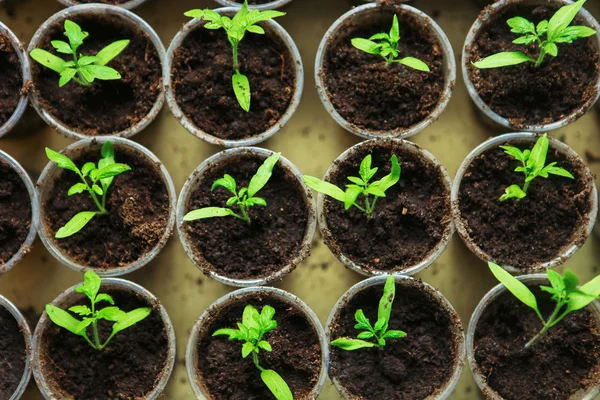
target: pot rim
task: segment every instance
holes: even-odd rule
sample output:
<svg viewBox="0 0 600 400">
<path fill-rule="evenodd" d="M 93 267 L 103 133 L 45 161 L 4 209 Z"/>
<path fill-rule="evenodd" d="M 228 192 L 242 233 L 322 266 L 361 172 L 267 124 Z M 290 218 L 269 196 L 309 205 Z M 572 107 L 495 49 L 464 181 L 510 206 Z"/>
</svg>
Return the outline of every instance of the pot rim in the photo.
<svg viewBox="0 0 600 400">
<path fill-rule="evenodd" d="M 250 10 L 254 9 L 262 11 L 281 8 L 291 2 L 293 0 L 272 0 L 268 3 L 264 4 L 253 5 L 249 5 Z M 214 0 L 219 4 L 224 7 L 228 7 L 241 8 L 241 4 L 235 2 L 230 0 Z"/>
<path fill-rule="evenodd" d="M 118 5 L 113 5 L 115 6 L 123 8 L 129 10 L 133 9 L 145 3 L 148 0 L 130 0 Z M 80 5 L 85 3 L 81 3 L 75 0 L 56 0 L 65 6 L 68 7 Z"/>
</svg>

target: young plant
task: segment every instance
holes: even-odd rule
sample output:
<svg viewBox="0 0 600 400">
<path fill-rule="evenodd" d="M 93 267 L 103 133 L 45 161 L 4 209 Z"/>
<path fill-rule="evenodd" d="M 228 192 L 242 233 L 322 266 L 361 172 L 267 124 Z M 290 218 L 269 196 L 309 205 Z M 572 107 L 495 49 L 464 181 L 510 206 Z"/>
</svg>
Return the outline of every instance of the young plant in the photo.
<svg viewBox="0 0 600 400">
<path fill-rule="evenodd" d="M 304 175 L 303 180 L 306 185 L 318 192 L 329 196 L 345 204 L 346 211 L 353 206 L 364 212 L 371 219 L 378 198 L 386 196 L 385 192 L 399 181 L 400 177 L 401 171 L 396 155 L 391 156 L 392 167 L 390 174 L 377 181 L 369 183 L 379 169 L 377 168 L 371 168 L 372 160 L 372 155 L 367 155 L 361 163 L 359 171 L 360 177 L 351 177 L 346 178 L 353 184 L 348 184 L 345 192 L 337 186 L 314 177 Z M 364 207 L 357 204 L 356 201 L 361 194 L 365 197 Z"/>
<path fill-rule="evenodd" d="M 538 59 L 534 60 L 522 52 L 501 52 L 485 58 L 472 64 L 477 68 L 482 69 L 495 68 L 516 65 L 527 62 L 535 63 L 535 67 L 540 67 L 547 54 L 554 57 L 558 55 L 557 43 L 571 43 L 576 39 L 588 37 L 597 33 L 594 29 L 584 26 L 569 26 L 574 19 L 586 0 L 580 0 L 572 4 L 561 7 L 549 20 L 544 20 L 536 25 L 523 17 L 513 17 L 506 22 L 511 27 L 511 32 L 522 35 L 513 41 L 514 44 L 525 45 L 536 43 L 540 49 Z"/>
<path fill-rule="evenodd" d="M 69 189 L 68 194 L 70 196 L 83 193 L 85 190 L 90 195 L 99 210 L 95 211 L 82 211 L 77 214 L 64 226 L 59 229 L 55 235 L 55 238 L 60 239 L 71 236 L 83 229 L 91 219 L 97 215 L 104 215 L 108 214 L 106 207 L 106 198 L 109 188 L 113 181 L 114 177 L 131 169 L 128 165 L 115 162 L 113 145 L 110 141 L 106 141 L 102 147 L 101 152 L 102 158 L 98 163 L 98 167 L 92 162 L 85 163 L 81 169 L 76 166 L 74 162 L 64 155 L 46 147 L 46 153 L 49 160 L 55 162 L 59 168 L 69 170 L 76 173 L 80 178 L 82 182 L 74 185 Z M 101 196 L 100 201 L 98 196 Z"/>
<path fill-rule="evenodd" d="M 571 313 L 587 306 L 600 296 L 600 275 L 579 288 L 579 278 L 572 272 L 566 269 L 564 277 L 552 270 L 547 270 L 547 275 L 551 286 L 540 286 L 540 289 L 551 294 L 556 306 L 550 317 L 546 320 L 539 310 L 535 296 L 528 287 L 509 273 L 494 263 L 489 262 L 488 265 L 495 277 L 520 301 L 535 311 L 543 326 L 539 333 L 526 344 L 526 348 L 533 346 L 553 327 Z"/>
<path fill-rule="evenodd" d="M 61 308 L 48 304 L 46 306 L 46 312 L 53 323 L 67 330 L 76 335 L 81 336 L 96 350 L 103 350 L 116 334 L 132 326 L 145 319 L 151 312 L 151 308 L 141 308 L 135 309 L 129 312 L 122 311 L 115 303 L 113 299 L 110 295 L 103 293 L 98 294 L 101 284 L 101 278 L 94 272 L 90 270 L 85 273 L 84 284 L 76 288 L 76 292 L 85 294 L 89 299 L 91 308 L 85 305 L 78 305 L 70 307 L 68 310 L 84 319 L 79 320 Z M 99 320 L 103 320 L 114 322 L 111 333 L 104 343 L 101 343 L 97 326 Z M 91 325 L 93 333 L 93 341 L 87 336 L 87 328 Z M 106 302 L 112 305 L 101 309 L 97 307 L 100 302 Z"/>
<path fill-rule="evenodd" d="M 234 178 L 227 174 L 213 183 L 211 191 L 218 187 L 223 187 L 234 195 L 227 200 L 226 205 L 231 208 L 211 207 L 207 207 L 191 211 L 184 216 L 183 221 L 191 221 L 208 218 L 232 216 L 242 220 L 250 224 L 251 222 L 248 212 L 249 207 L 260 206 L 266 207 L 267 203 L 263 198 L 254 196 L 266 185 L 272 175 L 272 170 L 277 163 L 280 157 L 280 153 L 275 153 L 266 159 L 251 179 L 247 188 L 242 188 L 238 191 L 236 182 Z M 240 214 L 236 213 L 232 208 L 234 205 L 238 206 Z"/>
<path fill-rule="evenodd" d="M 263 307 L 260 313 L 251 305 L 247 305 L 244 310 L 241 323 L 237 323 L 238 329 L 220 329 L 213 333 L 212 337 L 219 336 L 228 336 L 229 340 L 238 340 L 244 342 L 242 349 L 242 356 L 245 360 L 251 353 L 254 364 L 261 374 L 261 379 L 275 397 L 279 400 L 293 400 L 293 396 L 289 387 L 283 378 L 274 370 L 265 369 L 260 365 L 258 357 L 260 350 L 271 352 L 272 348 L 269 342 L 265 339 L 265 335 L 277 328 L 277 323 L 273 318 L 275 314 L 275 309 L 267 305 Z"/>
<path fill-rule="evenodd" d="M 392 27 L 389 33 L 379 33 L 372 36 L 368 39 L 360 38 L 354 38 L 350 41 L 354 47 L 362 51 L 370 54 L 379 55 L 386 60 L 386 66 L 389 67 L 394 63 L 398 63 L 423 72 L 431 72 L 426 63 L 414 57 L 408 57 L 398 58 L 400 53 L 398 49 L 398 44 L 400 40 L 400 29 L 397 15 L 394 15 Z"/>
<path fill-rule="evenodd" d="M 265 34 L 264 28 L 256 24 L 262 21 L 267 21 L 285 15 L 285 13 L 273 10 L 260 11 L 256 10 L 249 11 L 247 0 L 245 0 L 243 5 L 236 15 L 232 18 L 221 15 L 215 11 L 208 9 L 201 10 L 197 9 L 188 11 L 183 15 L 193 18 L 202 19 L 208 22 L 203 28 L 216 30 L 221 29 L 225 30 L 233 51 L 233 67 L 234 73 L 232 77 L 232 84 L 234 92 L 240 106 L 248 113 L 251 105 L 251 97 L 250 84 L 248 78 L 240 72 L 240 64 L 238 58 L 238 50 L 239 44 L 245 36 L 246 32 L 258 34 Z"/>
<path fill-rule="evenodd" d="M 505 189 L 505 193 L 499 199 L 499 201 L 505 201 L 512 198 L 521 199 L 526 197 L 527 191 L 531 181 L 538 177 L 548 178 L 550 174 L 574 179 L 573 175 L 565 169 L 556 166 L 556 161 L 545 166 L 549 143 L 546 133 L 539 138 L 531 151 L 527 149 L 523 151 L 513 146 L 500 146 L 506 153 L 522 163 L 523 164 L 515 169 L 516 172 L 523 172 L 525 175 L 525 182 L 523 188 L 518 185 L 512 185 Z"/>
<path fill-rule="evenodd" d="M 383 349 L 386 344 L 386 340 L 393 339 L 399 339 L 406 336 L 405 332 L 398 330 L 388 330 L 395 293 L 395 278 L 391 274 L 387 279 L 384 288 L 383 294 L 380 301 L 378 312 L 378 319 L 373 328 L 369 320 L 365 315 L 362 309 L 357 310 L 355 314 L 355 318 L 357 322 L 355 329 L 362 331 L 357 335 L 357 339 L 349 338 L 339 338 L 331 342 L 331 345 L 347 351 L 351 351 L 359 349 L 377 347 Z M 370 338 L 373 341 L 365 341 Z"/>
<path fill-rule="evenodd" d="M 119 72 L 106 65 L 116 57 L 127 47 L 130 42 L 129 40 L 120 40 L 112 43 L 101 50 L 95 56 L 85 56 L 81 54 L 78 55 L 78 49 L 89 35 L 87 32 L 83 32 L 80 26 L 69 20 L 65 20 L 64 27 L 69 43 L 63 41 L 57 40 L 50 42 L 57 52 L 71 55 L 74 60 L 67 61 L 45 50 L 37 48 L 32 50 L 30 54 L 33 59 L 42 65 L 60 74 L 59 87 L 62 87 L 72 80 L 83 86 L 89 86 L 95 79 L 104 80 L 117 80 L 121 78 Z"/>
</svg>

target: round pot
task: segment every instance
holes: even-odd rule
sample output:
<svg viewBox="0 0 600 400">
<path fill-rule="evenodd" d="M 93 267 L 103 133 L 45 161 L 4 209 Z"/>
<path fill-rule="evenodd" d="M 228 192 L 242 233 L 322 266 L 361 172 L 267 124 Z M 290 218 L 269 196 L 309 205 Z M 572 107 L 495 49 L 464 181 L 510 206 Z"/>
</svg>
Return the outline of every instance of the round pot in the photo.
<svg viewBox="0 0 600 400">
<path fill-rule="evenodd" d="M 313 193 L 302 183 L 302 173 L 288 160 L 281 155 L 276 167 L 283 168 L 298 181 L 303 194 L 303 198 L 308 214 L 306 228 L 300 249 L 291 262 L 270 275 L 262 278 L 248 279 L 238 279 L 225 276 L 215 270 L 211 263 L 202 256 L 196 253 L 191 239 L 185 229 L 183 218 L 188 211 L 188 204 L 192 195 L 202 183 L 206 174 L 215 166 L 241 155 L 256 155 L 265 159 L 274 154 L 271 150 L 252 147 L 225 150 L 207 159 L 194 170 L 183 186 L 178 200 L 176 220 L 180 240 L 190 260 L 206 275 L 224 284 L 232 286 L 243 287 L 267 285 L 275 280 L 279 280 L 291 272 L 309 255 L 312 241 L 317 224 Z"/>
<path fill-rule="evenodd" d="M 25 360 L 25 368 L 20 382 L 16 390 L 8 400 L 17 400 L 21 398 L 27 387 L 31 377 L 32 346 L 32 336 L 30 328 L 26 320 L 17 307 L 0 294 L 0 307 L 7 309 L 17 322 L 24 336 L 26 353 Z"/>
<path fill-rule="evenodd" d="M 4 265 L 0 265 L 0 275 L 7 272 L 12 268 L 29 252 L 37 233 L 37 230 L 39 218 L 39 207 L 37 199 L 37 194 L 34 186 L 29 176 L 22 166 L 13 158 L 2 150 L 0 150 L 0 161 L 4 162 L 14 169 L 23 182 L 29 194 L 31 207 L 31 218 L 29 231 L 25 239 L 20 248 Z"/>
<path fill-rule="evenodd" d="M 331 182 L 332 177 L 336 174 L 341 164 L 356 152 L 369 147 L 374 144 L 386 145 L 387 143 L 401 145 L 403 149 L 435 167 L 440 171 L 443 182 L 449 196 L 452 186 L 452 180 L 444 167 L 430 152 L 411 142 L 400 139 L 383 138 L 364 141 L 353 146 L 340 155 L 331 165 L 323 178 L 324 181 Z M 352 257 L 344 253 L 336 242 L 334 235 L 328 226 L 327 215 L 325 208 L 326 195 L 319 193 L 317 199 L 318 219 L 320 231 L 325 243 L 338 259 L 348 268 L 364 276 L 386 275 L 391 271 L 377 270 L 367 267 L 363 264 L 352 259 Z M 439 258 L 450 241 L 454 232 L 454 224 L 449 220 L 440 241 L 421 261 L 400 271 L 392 271 L 391 272 L 406 275 L 414 275 L 428 267 Z M 402 173 L 399 181 L 402 182 Z M 398 161 L 402 164 L 401 157 Z M 358 165 L 356 171 L 358 172 Z"/>
<path fill-rule="evenodd" d="M 18 57 L 21 67 L 21 71 L 23 84 L 22 87 L 24 87 L 26 82 L 31 79 L 31 74 L 29 60 L 24 51 L 22 44 L 15 34 L 4 24 L 0 21 L 0 35 L 7 37 L 10 41 L 14 50 Z M 27 96 L 22 90 L 18 104 L 12 115 L 4 124 L 0 126 L 0 138 L 4 136 L 16 126 L 27 108 L 28 100 Z"/>
<path fill-rule="evenodd" d="M 129 0 L 115 6 L 130 10 L 135 8 L 141 5 L 147 1 L 148 0 Z M 60 3 L 68 7 L 80 5 L 84 3 L 82 3 L 76 0 L 58 0 Z"/>
<path fill-rule="evenodd" d="M 448 314 L 452 322 L 451 328 L 456 356 L 452 367 L 453 371 L 449 380 L 440 388 L 426 398 L 426 400 L 436 400 L 447 399 L 454 391 L 460 378 L 465 363 L 464 359 L 465 351 L 465 340 L 463 328 L 460 318 L 448 300 L 439 291 L 423 281 L 400 275 L 394 275 L 396 286 L 405 287 L 412 287 L 429 294 L 434 301 L 437 302 L 442 311 Z M 325 329 L 329 343 L 338 337 L 332 337 L 334 328 L 337 324 L 340 317 L 341 310 L 345 308 L 356 295 L 367 289 L 375 287 L 381 287 L 383 294 L 383 288 L 388 276 L 377 276 L 361 281 L 353 286 L 339 299 L 330 313 L 327 321 Z M 364 398 L 359 395 L 351 393 L 330 370 L 330 378 L 338 391 L 343 398 L 347 400 L 358 400 Z M 399 329 L 403 330 L 402 327 L 395 327 L 392 329 Z M 330 364 L 333 362 L 330 356 Z"/>
<path fill-rule="evenodd" d="M 500 12 L 506 7 L 516 3 L 537 4 L 546 5 L 550 2 L 543 0 L 498 0 L 489 6 L 483 9 L 481 13 L 469 31 L 464 44 L 462 56 L 462 73 L 468 92 L 480 113 L 484 115 L 485 121 L 500 127 L 515 131 L 526 131 L 539 133 L 543 133 L 559 129 L 574 122 L 586 113 L 596 102 L 600 94 L 600 73 L 596 85 L 596 94 L 594 98 L 571 113 L 557 121 L 546 124 L 532 124 L 528 123 L 515 125 L 505 118 L 496 113 L 482 100 L 470 78 L 469 69 L 470 49 L 478 34 L 480 29 L 484 27 L 488 22 L 493 20 L 495 14 Z M 600 25 L 586 9 L 582 8 L 577 15 L 582 18 L 587 26 L 589 26 L 596 30 L 597 34 L 591 37 L 596 47 L 600 49 Z M 561 5 L 566 5 L 572 2 L 565 0 L 551 0 L 550 3 Z M 507 25 L 507 30 L 511 29 Z"/>
<path fill-rule="evenodd" d="M 304 71 L 301 57 L 295 42 L 284 28 L 273 20 L 261 22 L 279 37 L 287 47 L 294 61 L 296 80 L 294 93 L 287 110 L 277 123 L 262 133 L 244 139 L 222 139 L 204 131 L 188 118 L 177 103 L 172 81 L 173 60 L 175 53 L 187 37 L 195 30 L 204 25 L 204 20 L 194 19 L 185 24 L 172 41 L 167 51 L 167 57 L 163 69 L 163 81 L 165 86 L 167 102 L 174 116 L 188 132 L 209 143 L 226 147 L 238 147 L 255 145 L 268 139 L 279 131 L 289 120 L 295 112 L 301 100 L 304 83 Z M 226 15 L 233 15 L 239 10 L 234 7 L 216 9 L 216 12 Z"/>
<path fill-rule="evenodd" d="M 598 194 L 594 182 L 593 176 L 587 165 L 585 169 L 584 178 L 591 190 L 590 200 L 591 206 L 587 223 L 583 226 L 579 227 L 572 242 L 564 247 L 558 256 L 546 262 L 539 262 L 527 268 L 518 268 L 494 259 L 471 239 L 469 233 L 469 228 L 462 216 L 459 205 L 460 186 L 464 175 L 475 158 L 489 150 L 509 142 L 520 141 L 530 144 L 529 148 L 533 147 L 539 136 L 534 133 L 511 133 L 498 136 L 488 140 L 477 147 L 467 156 L 457 171 L 452 189 L 452 208 L 454 221 L 459 235 L 468 248 L 478 257 L 485 262 L 494 262 L 510 272 L 516 274 L 540 272 L 557 267 L 565 262 L 578 251 L 592 231 L 596 220 L 598 209 Z M 549 149 L 555 149 L 567 158 L 580 160 L 581 164 L 585 164 L 579 155 L 567 145 L 549 136 Z"/>
<path fill-rule="evenodd" d="M 101 293 L 108 289 L 118 289 L 130 292 L 153 306 L 153 312 L 158 311 L 165 326 L 168 348 L 167 355 L 164 366 L 160 373 L 160 377 L 155 384 L 154 389 L 142 399 L 147 400 L 158 399 L 165 388 L 174 366 L 176 353 L 176 346 L 174 329 L 170 319 L 165 309 L 156 297 L 146 289 L 135 283 L 121 279 L 110 278 L 102 280 Z M 65 392 L 51 379 L 48 373 L 53 372 L 53 367 L 44 363 L 43 354 L 46 350 L 45 344 L 42 339 L 47 330 L 55 326 L 44 310 L 36 327 L 33 337 L 33 374 L 38 387 L 46 400 L 70 399 L 74 397 Z M 80 299 L 84 299 L 84 295 L 76 292 L 76 284 L 61 294 L 50 304 L 65 309 Z"/>
<path fill-rule="evenodd" d="M 84 149 L 94 145 L 98 150 L 98 155 L 104 142 L 111 141 L 115 147 L 121 146 L 132 150 L 151 165 L 156 165 L 158 173 L 165 187 L 169 197 L 169 216 L 164 232 L 155 246 L 142 257 L 127 265 L 108 269 L 94 269 L 99 276 L 106 277 L 120 276 L 134 271 L 144 266 L 157 256 L 167 242 L 173 231 L 175 222 L 176 192 L 171 177 L 162 162 L 149 150 L 137 143 L 127 139 L 115 137 L 101 137 L 92 139 L 81 140 L 70 145 L 61 151 L 64 155 L 72 155 L 80 149 Z M 38 233 L 47 250 L 60 262 L 71 269 L 80 272 L 84 272 L 92 268 L 88 265 L 81 264 L 69 256 L 58 244 L 51 229 L 45 222 L 47 217 L 44 205 L 50 195 L 52 186 L 62 171 L 54 162 L 49 162 L 41 173 L 37 183 L 37 193 L 38 207 L 40 214 L 40 221 L 38 229 Z M 79 195 L 88 195 L 84 193 Z"/>
<path fill-rule="evenodd" d="M 301 398 L 305 400 L 316 400 L 325 385 L 329 361 L 329 343 L 319 319 L 304 301 L 292 294 L 280 289 L 269 287 L 259 288 L 255 287 L 236 290 L 220 298 L 205 310 L 193 327 L 186 349 L 186 367 L 188 379 L 191 384 L 196 399 L 213 399 L 206 384 L 203 380 L 198 367 L 198 344 L 205 336 L 213 334 L 207 331 L 211 320 L 217 316 L 223 308 L 243 301 L 245 297 L 264 294 L 287 304 L 292 308 L 298 309 L 306 317 L 319 339 L 321 358 L 321 366 L 318 378 L 308 396 Z M 277 320 L 278 314 L 273 318 Z M 240 314 L 240 321 L 243 314 Z"/>
<path fill-rule="evenodd" d="M 315 79 L 319 96 L 324 106 L 328 112 L 339 125 L 355 135 L 365 138 L 397 137 L 404 138 L 417 134 L 437 120 L 447 106 L 453 91 L 456 78 L 456 69 L 453 50 L 448 38 L 436 22 L 426 14 L 412 6 L 404 5 L 394 5 L 395 10 L 408 12 L 416 17 L 424 26 L 428 26 L 438 40 L 444 52 L 444 59 L 443 64 L 445 79 L 444 89 L 437 105 L 431 113 L 423 120 L 408 128 L 399 128 L 391 131 L 385 130 L 373 130 L 357 126 L 343 118 L 335 108 L 330 99 L 330 95 L 325 82 L 325 73 L 324 66 L 327 53 L 331 44 L 345 25 L 352 22 L 372 18 L 380 13 L 381 8 L 379 4 L 371 2 L 354 8 L 336 20 L 326 33 L 319 46 L 315 64 Z"/>
<path fill-rule="evenodd" d="M 99 16 L 108 16 L 125 21 L 138 28 L 147 35 L 157 51 L 161 64 L 165 62 L 166 55 L 164 47 L 160 38 L 150 25 L 136 14 L 121 7 L 99 4 L 83 4 L 66 8 L 53 15 L 40 26 L 34 35 L 28 47 L 28 54 L 34 49 L 38 48 L 50 29 L 57 23 L 84 14 L 95 14 Z M 32 104 L 43 120 L 50 126 L 66 137 L 73 140 L 87 139 L 91 136 L 74 129 L 48 112 L 43 106 L 36 90 L 30 90 L 29 93 Z M 117 132 L 107 132 L 112 136 L 118 136 L 128 138 L 142 131 L 156 118 L 164 103 L 164 88 L 159 84 L 160 91 L 153 106 L 147 115 L 134 125 L 124 130 Z M 135 0 L 130 3 L 140 3 Z M 35 88 L 35 80 L 32 80 Z"/>
<path fill-rule="evenodd" d="M 286 5 L 293 0 L 273 0 L 265 4 L 249 5 L 249 9 L 256 9 L 261 11 L 271 9 L 277 9 L 282 7 Z M 230 7 L 241 8 L 243 3 L 238 3 L 234 1 L 228 0 L 214 0 L 222 6 L 226 7 Z"/>
</svg>

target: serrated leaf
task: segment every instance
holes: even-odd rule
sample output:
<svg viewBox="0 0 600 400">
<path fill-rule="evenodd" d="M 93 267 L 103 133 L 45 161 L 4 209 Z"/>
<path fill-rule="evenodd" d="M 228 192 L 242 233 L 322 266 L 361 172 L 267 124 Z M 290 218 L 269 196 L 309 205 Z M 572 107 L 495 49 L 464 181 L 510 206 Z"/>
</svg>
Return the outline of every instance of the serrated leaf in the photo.
<svg viewBox="0 0 600 400">
<path fill-rule="evenodd" d="M 98 213 L 96 212 L 84 211 L 77 214 L 66 224 L 57 231 L 55 235 L 55 239 L 60 239 L 68 237 L 73 235 L 78 232 L 85 227 L 90 220 Z"/>
<path fill-rule="evenodd" d="M 270 322 L 271 322 L 276 312 L 274 308 L 270 306 L 267 305 L 262 308 L 260 317 L 262 325 L 265 326 Z"/>
<path fill-rule="evenodd" d="M 236 194 L 237 187 L 235 179 L 231 176 L 225 173 L 224 177 L 219 179 L 215 181 L 211 187 L 211 191 L 213 191 L 218 187 L 223 187 L 229 191 L 234 194 Z"/>
<path fill-rule="evenodd" d="M 577 276 L 570 270 L 566 270 L 563 279 L 565 288 L 568 294 L 569 293 L 575 291 L 579 285 L 579 280 Z"/>
<path fill-rule="evenodd" d="M 192 9 L 194 10 L 190 10 L 184 13 L 185 16 L 192 18 L 203 19 L 204 15 L 204 11 L 200 9 Z"/>
<path fill-rule="evenodd" d="M 95 63 L 98 66 L 104 66 L 118 56 L 129 44 L 131 40 L 121 40 L 114 42 L 104 48 L 97 53 Z"/>
<path fill-rule="evenodd" d="M 200 219 L 231 216 L 235 216 L 235 214 L 232 210 L 227 208 L 213 207 L 207 207 L 205 208 L 199 209 L 191 211 L 183 217 L 183 221 L 194 221 Z"/>
<path fill-rule="evenodd" d="M 385 192 L 379 186 L 379 184 L 375 183 L 374 183 L 364 190 L 364 194 L 373 195 L 379 197 L 386 197 Z"/>
<path fill-rule="evenodd" d="M 52 42 L 51 40 L 51 45 L 55 48 L 57 52 L 65 54 L 73 54 L 73 52 L 69 44 L 63 41 L 57 40 L 53 40 Z"/>
<path fill-rule="evenodd" d="M 511 27 L 511 32 L 521 34 L 531 33 L 535 33 L 535 26 L 533 23 L 522 17 L 514 17 L 507 20 L 507 24 Z"/>
<path fill-rule="evenodd" d="M 490 56 L 472 64 L 477 68 L 482 69 L 496 68 L 500 67 L 511 66 L 521 64 L 527 62 L 534 62 L 536 61 L 521 52 L 502 52 Z"/>
<path fill-rule="evenodd" d="M 365 315 L 362 309 L 360 309 L 355 312 L 355 319 L 357 322 L 356 326 L 355 324 L 355 329 L 360 330 L 371 330 L 373 329 L 369 320 Z"/>
<path fill-rule="evenodd" d="M 78 61 L 79 67 L 89 65 L 95 62 L 96 61 L 96 57 L 94 56 L 82 56 Z"/>
<path fill-rule="evenodd" d="M 524 157 L 523 152 L 519 149 L 515 147 L 506 145 L 508 146 L 498 146 L 503 149 L 505 153 L 511 156 L 517 160 L 522 162 L 526 161 Z"/>
<path fill-rule="evenodd" d="M 87 316 L 92 314 L 92 313 L 88 306 L 82 305 L 77 305 L 69 308 L 69 312 L 70 311 L 81 316 Z"/>
<path fill-rule="evenodd" d="M 560 292 L 564 290 L 565 288 L 565 283 L 562 276 L 555 271 L 551 270 L 547 270 L 547 272 L 548 278 L 552 286 L 556 291 Z"/>
<path fill-rule="evenodd" d="M 250 329 L 255 328 L 253 329 L 259 330 L 261 325 L 257 322 L 260 316 L 257 310 L 251 305 L 246 305 L 243 312 L 242 322 L 246 327 Z"/>
<path fill-rule="evenodd" d="M 110 303 L 112 305 L 114 305 L 115 304 L 113 299 L 112 296 L 111 296 L 107 294 L 98 294 L 96 297 L 96 303 L 102 302 L 102 301 Z"/>
<path fill-rule="evenodd" d="M 536 41 L 537 40 L 537 36 L 533 35 L 526 35 L 513 40 L 513 43 L 516 44 L 527 45 Z"/>
<path fill-rule="evenodd" d="M 64 86 L 72 80 L 77 73 L 76 69 L 68 68 L 63 70 L 64 71 L 60 73 L 59 83 L 59 87 L 63 87 Z"/>
<path fill-rule="evenodd" d="M 148 317 L 153 310 L 150 308 L 139 308 L 132 311 L 126 313 L 124 317 L 114 324 L 112 328 L 112 334 L 115 334 L 128 328 L 134 325 Z"/>
<path fill-rule="evenodd" d="M 271 352 L 272 352 L 272 347 L 267 341 L 263 340 L 258 343 L 258 347 L 266 351 Z"/>
<path fill-rule="evenodd" d="M 228 336 L 230 341 L 231 340 L 238 340 L 242 341 L 247 340 L 247 338 L 244 334 L 244 333 L 239 330 L 233 329 L 219 329 L 212 334 L 213 337 L 218 336 Z"/>
<path fill-rule="evenodd" d="M 548 20 L 544 20 L 537 24 L 536 31 L 539 36 L 540 36 L 546 33 L 548 28 Z"/>
<path fill-rule="evenodd" d="M 128 165 L 120 163 L 114 163 L 107 166 L 99 170 L 96 179 L 104 179 L 113 177 L 132 169 Z"/>
<path fill-rule="evenodd" d="M 265 186 L 271 177 L 273 169 L 279 160 L 281 153 L 274 153 L 266 159 L 257 171 L 257 172 L 252 178 L 248 186 L 248 197 L 252 198 L 257 193 Z"/>
<path fill-rule="evenodd" d="M 248 26 L 247 29 L 248 31 L 257 34 L 265 34 L 265 32 L 263 28 L 257 25 L 250 25 L 252 26 Z"/>
<path fill-rule="evenodd" d="M 99 290 L 101 285 L 101 279 L 93 270 L 88 270 L 84 275 L 84 284 L 77 287 L 76 292 L 85 294 L 89 298 L 92 303 L 94 303 Z"/>
<path fill-rule="evenodd" d="M 83 32 L 80 26 L 74 22 L 69 20 L 65 20 L 64 25 L 65 30 L 65 34 L 68 38 L 72 49 L 74 50 L 78 48 L 89 35 L 87 32 Z"/>
<path fill-rule="evenodd" d="M 539 312 L 536 299 L 534 295 L 528 287 L 499 266 L 495 263 L 489 262 L 488 264 L 491 271 L 496 278 L 519 300 L 529 307 Z"/>
<path fill-rule="evenodd" d="M 363 186 L 365 185 L 364 181 L 360 178 L 351 176 L 351 177 L 346 178 L 351 182 L 359 186 Z"/>
</svg>

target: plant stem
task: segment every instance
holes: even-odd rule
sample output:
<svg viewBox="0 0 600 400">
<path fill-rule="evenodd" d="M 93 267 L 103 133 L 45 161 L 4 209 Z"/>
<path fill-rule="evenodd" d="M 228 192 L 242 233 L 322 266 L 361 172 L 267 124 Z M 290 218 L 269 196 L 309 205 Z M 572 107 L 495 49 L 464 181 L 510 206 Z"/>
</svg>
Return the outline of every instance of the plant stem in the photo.
<svg viewBox="0 0 600 400">
<path fill-rule="evenodd" d="M 532 339 L 525 345 L 525 348 L 528 348 L 534 345 L 547 333 L 549 329 L 557 323 L 562 317 L 560 319 L 556 319 L 560 310 L 563 306 L 564 302 L 560 301 L 557 305 L 555 309 L 550 317 L 546 323 L 544 323 L 543 329 Z"/>
<path fill-rule="evenodd" d="M 536 68 L 539 68 L 543 62 L 544 58 L 545 58 L 546 52 L 542 47 L 540 50 L 540 55 L 535 65 Z"/>
<path fill-rule="evenodd" d="M 523 187 L 523 192 L 527 193 L 527 190 L 529 186 L 530 182 L 525 182 L 524 186 Z"/>
<path fill-rule="evenodd" d="M 94 336 L 94 340 L 96 345 L 96 349 L 100 349 L 100 344 L 99 335 L 97 327 L 97 321 L 95 318 L 92 323 L 93 330 Z M 92 316 L 95 317 L 95 303 L 93 300 L 91 303 L 92 312 Z"/>
<path fill-rule="evenodd" d="M 239 41 L 238 41 L 234 39 L 230 39 L 230 42 L 232 46 L 233 52 L 233 66 L 235 71 L 239 73 L 239 69 L 238 52 L 238 47 Z"/>
<path fill-rule="evenodd" d="M 264 371 L 264 367 L 263 369 L 259 364 L 258 356 L 256 352 L 254 350 L 252 353 L 253 357 L 253 361 L 256 367 L 262 372 Z"/>
<path fill-rule="evenodd" d="M 239 203 L 238 203 L 240 210 L 242 214 L 242 219 L 248 223 L 249 224 L 251 223 L 250 218 L 247 211 L 245 206 L 243 204 Z"/>
</svg>

